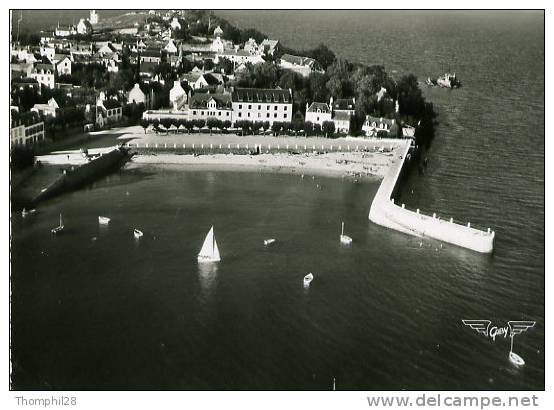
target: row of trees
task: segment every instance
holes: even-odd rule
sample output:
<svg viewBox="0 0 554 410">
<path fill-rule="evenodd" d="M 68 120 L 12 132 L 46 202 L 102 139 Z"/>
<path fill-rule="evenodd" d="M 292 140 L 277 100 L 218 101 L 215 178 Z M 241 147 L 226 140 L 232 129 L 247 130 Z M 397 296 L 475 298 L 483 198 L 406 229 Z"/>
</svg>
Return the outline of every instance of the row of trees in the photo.
<svg viewBox="0 0 554 410">
<path fill-rule="evenodd" d="M 275 135 L 289 135 L 293 133 L 296 135 L 333 137 L 337 135 L 335 131 L 335 124 L 331 121 L 324 121 L 322 125 L 313 123 L 309 121 L 305 122 L 303 121 L 283 122 L 274 121 L 271 125 L 269 121 L 250 121 L 246 120 L 236 121 L 233 128 L 240 131 L 241 135 L 258 135 L 269 131 Z M 156 131 L 167 131 L 171 126 L 185 128 L 189 133 L 196 129 L 203 129 L 207 128 L 211 131 L 218 130 L 222 132 L 231 129 L 232 125 L 231 121 L 227 120 L 223 121 L 216 118 L 210 118 L 206 119 L 180 120 L 174 119 L 148 120 L 142 119 L 138 122 L 143 128 L 145 132 L 151 124 Z"/>
</svg>

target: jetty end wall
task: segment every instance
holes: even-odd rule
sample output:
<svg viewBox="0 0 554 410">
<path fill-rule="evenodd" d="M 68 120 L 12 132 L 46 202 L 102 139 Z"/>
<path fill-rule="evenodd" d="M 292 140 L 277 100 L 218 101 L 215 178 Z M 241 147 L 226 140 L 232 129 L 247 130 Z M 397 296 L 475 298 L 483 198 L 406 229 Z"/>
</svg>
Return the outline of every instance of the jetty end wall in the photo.
<svg viewBox="0 0 554 410">
<path fill-rule="evenodd" d="M 454 223 L 452 219 L 448 220 L 441 219 L 434 214 L 430 216 L 421 214 L 418 210 L 414 212 L 394 203 L 393 194 L 397 186 L 399 178 L 403 170 L 410 148 L 410 142 L 406 141 L 402 148 L 402 156 L 394 159 L 389 170 L 382 181 L 370 207 L 369 219 L 376 224 L 408 234 L 421 237 L 428 237 L 475 251 L 483 253 L 492 253 L 494 245 L 495 232 L 490 230 L 484 231 L 471 227 L 469 222 L 467 226 Z"/>
</svg>

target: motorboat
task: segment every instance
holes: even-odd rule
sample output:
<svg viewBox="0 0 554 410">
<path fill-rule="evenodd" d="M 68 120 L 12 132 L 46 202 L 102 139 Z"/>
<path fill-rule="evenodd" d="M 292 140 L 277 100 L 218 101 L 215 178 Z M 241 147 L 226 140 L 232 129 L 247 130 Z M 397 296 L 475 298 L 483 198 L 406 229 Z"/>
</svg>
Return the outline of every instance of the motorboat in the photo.
<svg viewBox="0 0 554 410">
<path fill-rule="evenodd" d="M 309 287 L 311 283 L 314 278 L 313 274 L 312 273 L 308 273 L 308 274 L 304 276 L 303 281 L 304 287 Z"/>
<path fill-rule="evenodd" d="M 108 217 L 103 216 L 99 216 L 98 219 L 99 224 L 102 225 L 108 225 L 110 223 L 111 219 Z"/>
<path fill-rule="evenodd" d="M 135 239 L 139 239 L 143 237 L 143 232 L 140 230 L 135 228 L 133 231 L 133 232 Z"/>
<path fill-rule="evenodd" d="M 270 239 L 265 239 L 264 241 L 264 245 L 267 246 L 272 244 L 277 240 L 273 238 L 268 238 Z"/>
</svg>

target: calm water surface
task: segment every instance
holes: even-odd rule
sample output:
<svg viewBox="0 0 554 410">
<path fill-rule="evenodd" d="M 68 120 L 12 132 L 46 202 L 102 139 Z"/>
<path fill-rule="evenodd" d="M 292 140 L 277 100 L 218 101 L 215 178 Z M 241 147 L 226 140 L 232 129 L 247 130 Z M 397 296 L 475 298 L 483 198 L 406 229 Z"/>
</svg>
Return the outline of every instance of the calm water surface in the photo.
<svg viewBox="0 0 554 410">
<path fill-rule="evenodd" d="M 334 179 L 234 172 L 190 171 L 131 166 L 89 188 L 45 203 L 33 219 L 13 218 L 12 263 L 12 337 L 15 387 L 49 389 L 330 389 L 335 376 L 338 389 L 544 389 L 544 50 L 543 14 L 533 13 L 247 12 L 221 12 L 242 27 L 254 26 L 299 49 L 325 42 L 342 57 L 371 64 L 382 64 L 397 77 L 411 70 L 421 79 L 454 69 L 465 85 L 459 90 L 424 89 L 427 97 L 437 108 L 440 122 L 426 175 L 409 174 L 400 197 L 409 206 L 496 230 L 496 250 L 490 257 L 428 241 L 421 249 L 416 239 L 374 225 L 367 220 L 369 205 L 379 183 L 356 184 Z M 488 340 L 460 324 L 465 318 L 485 318 L 501 326 L 508 320 L 537 320 L 536 328 L 515 339 L 515 349 L 528 363 L 518 371 L 508 363 L 509 339 Z M 203 238 L 213 223 L 223 260 L 215 270 L 200 270 L 195 259 Z M 351 249 L 340 248 L 338 240 L 341 219 L 355 242 Z M 62 210 L 68 232 L 54 239 L 49 232 Z M 301 287 L 302 277 L 310 271 L 317 276 L 308 292 Z M 95 218 L 105 214 L 114 220 L 108 228 L 100 229 Z M 136 244 L 130 230 L 138 225 L 146 236 Z M 268 237 L 279 238 L 275 247 L 265 250 L 261 242 Z"/>
</svg>

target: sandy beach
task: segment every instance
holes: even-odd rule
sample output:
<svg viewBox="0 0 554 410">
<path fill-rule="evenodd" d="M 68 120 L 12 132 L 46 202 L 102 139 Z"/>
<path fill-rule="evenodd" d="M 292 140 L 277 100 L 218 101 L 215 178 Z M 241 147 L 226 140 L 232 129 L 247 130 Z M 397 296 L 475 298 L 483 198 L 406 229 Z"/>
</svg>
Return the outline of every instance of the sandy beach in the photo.
<svg viewBox="0 0 554 410">
<path fill-rule="evenodd" d="M 400 154 L 401 140 L 343 138 L 335 139 L 282 136 L 244 136 L 213 134 L 145 134 L 134 127 L 129 127 L 123 132 L 119 131 L 117 140 L 128 143 L 132 150 L 137 152 L 129 166 L 150 165 L 168 165 L 174 167 L 182 166 L 199 168 L 230 169 L 249 171 L 278 172 L 312 175 L 322 175 L 357 178 L 383 178 L 390 165 Z M 83 165 L 86 161 L 78 149 L 54 152 L 37 158 L 41 163 L 55 165 Z M 215 152 L 218 147 L 238 147 L 247 152 L 256 146 L 260 147 L 260 155 L 251 155 L 234 153 L 230 149 L 228 153 Z M 89 149 L 89 154 L 98 155 L 113 149 L 112 147 Z M 210 147 L 214 147 L 214 152 L 210 152 Z M 188 151 L 182 152 L 185 145 Z"/>
</svg>

